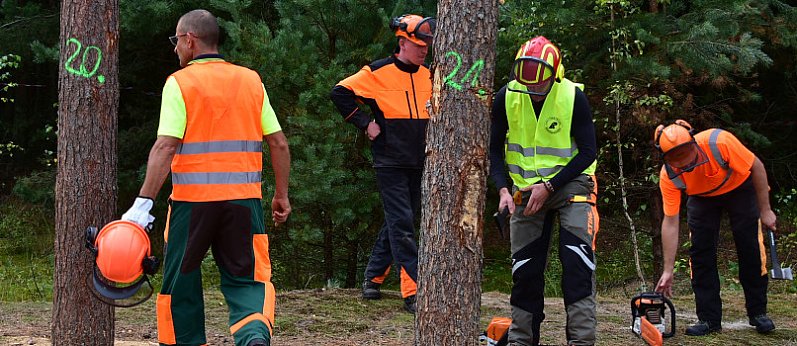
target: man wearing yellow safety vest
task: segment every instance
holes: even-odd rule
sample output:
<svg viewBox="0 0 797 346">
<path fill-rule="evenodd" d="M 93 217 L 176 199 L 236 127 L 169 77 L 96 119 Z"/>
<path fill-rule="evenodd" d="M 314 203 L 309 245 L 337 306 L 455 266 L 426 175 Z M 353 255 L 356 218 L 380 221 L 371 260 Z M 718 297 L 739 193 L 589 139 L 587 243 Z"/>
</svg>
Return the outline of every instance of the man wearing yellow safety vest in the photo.
<svg viewBox="0 0 797 346">
<path fill-rule="evenodd" d="M 345 120 L 364 132 L 370 140 L 377 181 L 384 210 L 384 223 L 379 232 L 366 268 L 362 295 L 364 299 L 381 299 L 380 287 L 394 262 L 400 267 L 401 293 L 406 311 L 415 313 L 416 302 L 418 253 L 415 237 L 415 220 L 420 208 L 421 180 L 425 157 L 425 133 L 429 117 L 426 105 L 432 93 L 430 70 L 425 66 L 425 59 L 432 42 L 435 26 L 434 18 L 408 14 L 392 19 L 390 26 L 398 40 L 398 48 L 394 55 L 371 63 L 338 83 L 331 92 L 330 97 Z M 370 114 L 359 107 L 364 104 L 368 106 Z"/>
<path fill-rule="evenodd" d="M 261 188 L 263 139 L 268 144 L 275 174 L 275 194 L 271 203 L 274 224 L 285 222 L 291 211 L 288 195 L 290 156 L 287 141 L 277 120 L 259 76 L 255 71 L 225 62 L 217 49 L 219 30 L 216 18 L 206 10 L 195 10 L 181 16 L 171 40 L 183 68 L 170 76 L 164 86 L 157 139 L 149 154 L 145 179 L 134 205 L 121 218 L 147 227 L 155 218 L 149 213 L 171 167 L 173 187 L 164 235 L 165 247 L 163 285 L 157 299 L 158 342 L 162 345 L 197 345 L 206 344 L 201 272 L 200 268 L 206 253 L 210 247 L 221 276 L 221 290 L 229 307 L 230 330 L 237 346 L 269 346 L 274 324 L 275 291 L 271 279 L 268 237 L 265 231 Z"/>
<path fill-rule="evenodd" d="M 664 164 L 661 169 L 659 186 L 663 197 L 664 218 L 661 225 L 664 269 L 655 291 L 672 296 L 674 259 L 678 245 L 679 215 L 682 194 L 687 194 L 686 210 L 691 242 L 690 250 L 691 282 L 695 297 L 698 322 L 685 330 L 687 335 L 700 336 L 721 330 L 722 307 L 719 276 L 717 268 L 717 250 L 722 210 L 728 213 L 739 262 L 739 279 L 744 291 L 749 322 L 760 334 L 775 330 L 775 325 L 767 315 L 767 290 L 768 282 L 762 224 L 774 230 L 776 226 L 776 216 L 770 206 L 766 171 L 761 161 L 731 133 L 720 129 L 710 129 L 694 135 L 692 127 L 685 121 L 680 119 L 667 126 L 659 125 L 654 134 L 654 145 L 662 154 Z"/>
<path fill-rule="evenodd" d="M 540 325 L 544 318 L 544 274 L 555 217 L 559 219 L 559 255 L 563 267 L 562 288 L 567 315 L 566 334 L 569 345 L 593 345 L 596 341 L 594 241 L 599 219 L 595 205 L 597 187 L 594 177 L 596 162 L 595 132 L 590 107 L 581 85 L 564 78 L 559 49 L 543 36 L 528 40 L 518 51 L 512 69 L 511 81 L 498 92 L 493 103 L 490 147 L 491 177 L 499 190 L 499 210 L 511 212 L 510 229 L 513 286 L 511 295 L 512 321 L 508 335 L 508 345 L 538 345 L 540 340 Z M 513 184 L 509 186 L 506 177 L 506 167 Z"/>
</svg>

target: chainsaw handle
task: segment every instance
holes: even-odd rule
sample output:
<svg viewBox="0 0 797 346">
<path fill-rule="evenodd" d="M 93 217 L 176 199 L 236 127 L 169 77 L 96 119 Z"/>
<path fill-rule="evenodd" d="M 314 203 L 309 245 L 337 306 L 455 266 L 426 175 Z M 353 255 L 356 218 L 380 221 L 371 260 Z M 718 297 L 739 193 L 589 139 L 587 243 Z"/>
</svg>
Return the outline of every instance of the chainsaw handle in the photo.
<svg viewBox="0 0 797 346">
<path fill-rule="evenodd" d="M 631 306 L 632 318 L 638 316 L 637 301 L 645 298 L 649 298 L 662 299 L 662 300 L 670 311 L 671 319 L 672 324 L 669 332 L 665 333 L 662 333 L 662 337 L 669 338 L 675 335 L 676 331 L 676 314 L 674 306 L 670 300 L 661 294 L 656 293 L 652 292 L 646 292 L 634 297 L 631 301 Z"/>
<path fill-rule="evenodd" d="M 667 298 L 663 296 L 662 295 L 663 300 L 668 307 L 670 311 L 672 324 L 669 332 L 661 334 L 665 338 L 669 338 L 675 335 L 676 331 L 676 314 L 675 309 L 671 301 Z"/>
</svg>

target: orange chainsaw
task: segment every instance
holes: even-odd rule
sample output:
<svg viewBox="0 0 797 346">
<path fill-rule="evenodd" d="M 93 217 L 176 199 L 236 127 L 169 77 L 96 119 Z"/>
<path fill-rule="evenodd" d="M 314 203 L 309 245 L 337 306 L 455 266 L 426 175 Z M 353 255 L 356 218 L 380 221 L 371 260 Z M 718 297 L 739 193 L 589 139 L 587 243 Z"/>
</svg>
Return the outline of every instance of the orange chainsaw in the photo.
<svg viewBox="0 0 797 346">
<path fill-rule="evenodd" d="M 664 338 L 674 337 L 676 320 L 674 307 L 671 301 L 659 293 L 651 292 L 646 292 L 632 298 L 631 303 L 631 309 L 633 321 L 631 328 L 634 334 L 642 338 L 648 344 L 652 346 L 661 346 Z M 667 333 L 667 324 L 665 310 L 670 309 L 670 331 Z"/>
</svg>

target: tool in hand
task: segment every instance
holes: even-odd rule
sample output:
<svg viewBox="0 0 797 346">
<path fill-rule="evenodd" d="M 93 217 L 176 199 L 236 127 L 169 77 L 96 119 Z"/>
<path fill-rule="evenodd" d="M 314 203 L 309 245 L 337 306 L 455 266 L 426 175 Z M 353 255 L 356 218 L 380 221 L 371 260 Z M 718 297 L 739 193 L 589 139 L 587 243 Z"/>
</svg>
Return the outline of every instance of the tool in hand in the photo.
<svg viewBox="0 0 797 346">
<path fill-rule="evenodd" d="M 770 240 L 769 246 L 770 248 L 771 262 L 772 260 L 771 278 L 781 280 L 793 280 L 792 270 L 790 267 L 782 268 L 777 257 L 775 239 L 774 233 L 771 229 L 767 228 Z"/>
<path fill-rule="evenodd" d="M 506 224 L 507 222 L 507 218 L 509 214 L 509 209 L 510 208 L 506 207 L 499 212 L 494 213 L 493 216 L 495 221 L 498 228 L 501 239 L 505 239 L 504 236 L 505 230 L 507 226 Z"/>
</svg>

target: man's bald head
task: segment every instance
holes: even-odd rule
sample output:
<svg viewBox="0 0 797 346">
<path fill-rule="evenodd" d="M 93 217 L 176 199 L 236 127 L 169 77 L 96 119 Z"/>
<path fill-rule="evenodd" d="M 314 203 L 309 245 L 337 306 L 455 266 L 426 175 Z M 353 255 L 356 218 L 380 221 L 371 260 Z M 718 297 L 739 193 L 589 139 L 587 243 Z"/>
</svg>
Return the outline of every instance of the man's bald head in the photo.
<svg viewBox="0 0 797 346">
<path fill-rule="evenodd" d="M 208 10 L 198 9 L 189 12 L 183 15 L 178 22 L 177 30 L 186 33 L 190 32 L 200 41 L 209 48 L 216 48 L 218 44 L 219 34 L 219 29 L 216 17 L 212 15 Z"/>
</svg>

